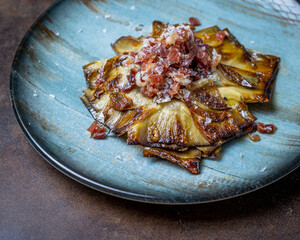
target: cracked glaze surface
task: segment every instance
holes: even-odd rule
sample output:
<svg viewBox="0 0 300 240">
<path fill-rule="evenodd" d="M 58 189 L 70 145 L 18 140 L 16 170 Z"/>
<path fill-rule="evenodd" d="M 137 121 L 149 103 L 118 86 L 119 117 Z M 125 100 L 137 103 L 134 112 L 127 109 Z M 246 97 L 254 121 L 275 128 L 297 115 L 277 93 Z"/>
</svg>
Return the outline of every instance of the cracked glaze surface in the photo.
<svg viewBox="0 0 300 240">
<path fill-rule="evenodd" d="M 168 203 L 191 203 L 217 200 L 234 196 L 259 188 L 278 179 L 299 166 L 300 140 L 300 107 L 298 89 L 300 84 L 298 72 L 300 49 L 299 42 L 295 33 L 300 30 L 296 22 L 250 10 L 257 6 L 239 1 L 230 1 L 226 3 L 217 0 L 203 3 L 195 1 L 170 1 L 159 4 L 155 1 L 149 2 L 144 0 L 128 2 L 122 1 L 60 1 L 47 11 L 33 26 L 22 41 L 15 58 L 11 74 L 11 91 L 13 104 L 19 121 L 25 133 L 33 145 L 48 161 L 71 177 L 89 186 L 110 194 L 141 201 Z M 227 26 L 237 38 L 248 48 L 253 48 L 266 54 L 271 54 L 281 57 L 281 66 L 271 104 L 253 104 L 250 109 L 260 122 L 275 123 L 278 129 L 274 135 L 261 135 L 262 141 L 255 143 L 250 142 L 246 136 L 226 144 L 223 148 L 221 160 L 204 160 L 200 175 L 191 175 L 184 170 L 166 161 L 153 158 L 143 158 L 141 150 L 136 146 L 127 146 L 124 139 L 110 135 L 106 141 L 96 141 L 90 138 L 86 131 L 92 120 L 89 114 L 79 99 L 82 89 L 86 86 L 81 68 L 86 63 L 103 58 L 109 58 L 115 54 L 109 45 L 122 35 L 137 36 L 148 33 L 153 20 L 160 20 L 172 23 L 186 22 L 190 16 L 199 17 L 203 28 L 217 24 L 222 28 Z"/>
</svg>

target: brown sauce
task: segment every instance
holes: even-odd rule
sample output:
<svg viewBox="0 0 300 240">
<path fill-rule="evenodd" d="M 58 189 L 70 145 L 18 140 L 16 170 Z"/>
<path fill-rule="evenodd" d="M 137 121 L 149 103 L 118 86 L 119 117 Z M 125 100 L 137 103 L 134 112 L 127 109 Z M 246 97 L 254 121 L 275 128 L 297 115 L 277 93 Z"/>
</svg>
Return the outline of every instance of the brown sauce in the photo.
<svg viewBox="0 0 300 240">
<path fill-rule="evenodd" d="M 200 26 L 201 24 L 201 23 L 198 18 L 192 17 L 190 17 L 189 20 L 190 24 L 194 26 Z"/>
<path fill-rule="evenodd" d="M 260 140 L 260 136 L 257 134 L 250 134 L 249 132 L 248 137 L 252 142 L 258 142 Z"/>
</svg>

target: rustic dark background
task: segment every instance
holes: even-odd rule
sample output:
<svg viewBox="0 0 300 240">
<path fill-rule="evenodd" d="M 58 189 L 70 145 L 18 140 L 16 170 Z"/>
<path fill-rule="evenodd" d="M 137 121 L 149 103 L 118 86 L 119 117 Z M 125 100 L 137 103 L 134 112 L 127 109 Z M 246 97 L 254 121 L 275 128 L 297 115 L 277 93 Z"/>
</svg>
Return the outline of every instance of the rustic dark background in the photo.
<svg viewBox="0 0 300 240">
<path fill-rule="evenodd" d="M 0 96 L 0 157 L 1 161 L 0 172 L 0 239 L 171 239 L 294 239 L 300 239 L 300 184 L 299 169 L 272 185 L 250 194 L 229 200 L 208 204 L 181 206 L 170 206 L 143 204 L 120 199 L 97 192 L 82 185 L 70 179 L 55 169 L 39 156 L 26 139 L 17 123 L 9 101 L 9 81 L 10 69 L 14 54 L 21 39 L 34 20 L 54 1 L 50 0 L 37 1 L 33 0 L 0 0 Z"/>
</svg>

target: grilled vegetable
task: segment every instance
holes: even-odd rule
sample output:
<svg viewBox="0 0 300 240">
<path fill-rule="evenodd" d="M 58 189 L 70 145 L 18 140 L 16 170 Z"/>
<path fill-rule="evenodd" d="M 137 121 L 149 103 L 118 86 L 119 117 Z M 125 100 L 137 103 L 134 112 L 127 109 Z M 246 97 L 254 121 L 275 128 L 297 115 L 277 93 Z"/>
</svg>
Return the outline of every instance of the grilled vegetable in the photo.
<svg viewBox="0 0 300 240">
<path fill-rule="evenodd" d="M 94 118 L 99 124 L 103 124 L 118 136 L 127 133 L 127 143 L 140 145 L 143 150 L 144 156 L 158 156 L 175 163 L 185 168 L 190 172 L 196 174 L 200 173 L 200 159 L 205 158 L 216 158 L 221 150 L 221 145 L 230 140 L 245 134 L 254 130 L 256 117 L 249 112 L 246 103 L 270 101 L 276 75 L 278 70 L 279 58 L 274 56 L 261 54 L 247 49 L 237 41 L 228 29 L 221 30 L 216 26 L 193 32 L 194 27 L 187 25 L 170 25 L 156 20 L 153 24 L 152 38 L 146 37 L 135 38 L 131 36 L 119 38 L 112 46 L 114 50 L 118 55 L 110 59 L 97 61 L 84 66 L 84 74 L 86 79 L 87 87 L 81 99 Z"/>
</svg>

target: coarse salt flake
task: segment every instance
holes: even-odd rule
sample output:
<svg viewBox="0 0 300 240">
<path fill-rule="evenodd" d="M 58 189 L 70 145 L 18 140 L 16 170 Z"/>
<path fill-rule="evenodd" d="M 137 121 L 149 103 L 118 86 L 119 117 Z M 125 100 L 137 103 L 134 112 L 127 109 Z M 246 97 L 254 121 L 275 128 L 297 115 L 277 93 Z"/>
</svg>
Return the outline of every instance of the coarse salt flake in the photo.
<svg viewBox="0 0 300 240">
<path fill-rule="evenodd" d="M 212 119 L 207 117 L 205 122 L 205 126 L 206 125 L 212 122 Z"/>
<path fill-rule="evenodd" d="M 267 168 L 265 165 L 264 167 L 259 170 L 259 172 L 265 172 Z"/>
</svg>

